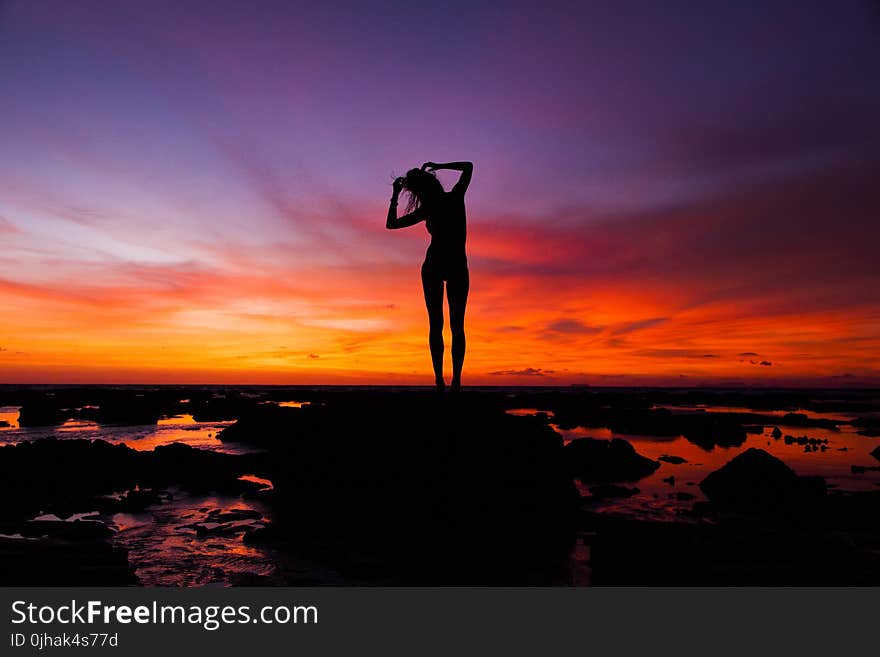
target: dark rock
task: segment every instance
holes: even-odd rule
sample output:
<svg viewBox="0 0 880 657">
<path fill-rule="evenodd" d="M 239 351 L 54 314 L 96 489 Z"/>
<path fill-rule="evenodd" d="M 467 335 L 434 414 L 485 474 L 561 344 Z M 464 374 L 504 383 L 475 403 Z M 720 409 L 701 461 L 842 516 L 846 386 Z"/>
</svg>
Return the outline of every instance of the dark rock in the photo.
<svg viewBox="0 0 880 657">
<path fill-rule="evenodd" d="M 663 455 L 657 458 L 660 461 L 672 464 L 680 464 L 687 463 L 687 460 L 682 457 L 673 455 Z"/>
<path fill-rule="evenodd" d="M 298 427 L 305 431 L 318 431 L 319 427 L 309 421 L 314 420 L 321 415 L 308 408 L 300 408 L 282 407 L 273 404 L 260 406 L 251 409 L 230 426 L 226 427 L 217 434 L 217 438 L 222 442 L 239 442 L 262 446 L 276 445 L 279 428 L 286 428 Z"/>
<path fill-rule="evenodd" d="M 25 518 L 44 513 L 54 513 L 63 518 L 73 513 L 96 509 L 108 512 L 131 510 L 138 511 L 161 501 L 163 495 L 155 491 L 176 483 L 192 491 L 245 490 L 250 485 L 237 480 L 243 472 L 253 471 L 256 462 L 253 457 L 237 456 L 206 451 L 178 444 L 157 447 L 154 451 L 137 451 L 121 444 L 111 444 L 101 440 L 62 439 L 49 438 L 0 447 L 0 497 L 6 501 L 0 512 L 0 518 Z M 106 497 L 114 492 L 131 491 L 120 499 Z"/>
<path fill-rule="evenodd" d="M 208 513 L 207 522 L 219 522 L 217 523 L 245 520 L 262 519 L 263 514 L 257 511 L 249 509 L 235 509 L 227 510 L 215 509 Z"/>
<path fill-rule="evenodd" d="M 676 480 L 674 475 L 670 476 L 662 479 L 663 482 L 666 483 L 671 486 L 675 486 Z"/>
<path fill-rule="evenodd" d="M 70 409 L 64 409 L 60 408 L 55 400 L 49 399 L 40 399 L 27 403 L 20 408 L 18 422 L 20 427 L 54 426 L 61 424 L 76 414 Z"/>
<path fill-rule="evenodd" d="M 851 472 L 854 474 L 863 474 L 867 472 L 880 472 L 880 466 L 865 466 L 851 465 Z"/>
<path fill-rule="evenodd" d="M 716 507 L 759 513 L 776 511 L 796 506 L 813 504 L 825 494 L 826 488 L 824 480 L 818 477 L 800 477 L 789 467 L 779 459 L 760 449 L 751 448 L 737 456 L 721 468 L 709 474 L 700 484 L 700 488 Z"/>
<path fill-rule="evenodd" d="M 246 572 L 234 573 L 230 582 L 231 586 L 246 586 L 250 587 L 259 586 L 271 586 L 276 585 L 280 582 L 275 581 L 271 576 L 257 573 Z"/>
<path fill-rule="evenodd" d="M 215 536 L 226 536 L 242 534 L 248 529 L 241 525 L 235 525 L 224 523 L 212 526 L 208 526 L 201 524 L 194 524 L 196 534 L 198 537 Z"/>
<path fill-rule="evenodd" d="M 40 537 L 44 536 L 71 540 L 84 539 L 97 539 L 106 538 L 114 533 L 103 522 L 88 520 L 78 520 L 70 522 L 58 520 L 34 520 L 19 524 L 16 532 L 26 537 Z"/>
<path fill-rule="evenodd" d="M 816 418 L 809 418 L 806 414 L 798 413 L 786 413 L 781 420 L 781 424 L 788 426 L 807 427 L 818 427 L 830 429 L 837 429 L 839 425 L 837 421 L 828 419 Z"/>
<path fill-rule="evenodd" d="M 272 526 L 268 526 L 266 527 L 260 527 L 253 529 L 248 529 L 244 534 L 242 538 L 243 542 L 248 545 L 260 545 L 274 540 L 278 540 L 279 536 Z"/>
<path fill-rule="evenodd" d="M 875 459 L 880 460 L 880 445 L 873 450 L 869 454 L 875 458 Z"/>
<path fill-rule="evenodd" d="M 479 396 L 439 397 L 418 393 L 396 398 L 385 392 L 360 391 L 326 398 L 325 404 L 294 408 L 260 405 L 221 433 L 220 440 L 247 441 L 268 450 L 262 465 L 247 471 L 274 483 L 271 499 L 272 532 L 248 532 L 246 541 L 290 542 L 314 559 L 333 563 L 333 568 L 357 568 L 349 562 L 353 553 L 383 565 L 384 572 L 422 573 L 418 581 L 483 581 L 500 567 L 516 569 L 515 581 L 523 581 L 524 567 L 540 557 L 545 565 L 562 563 L 570 552 L 581 504 L 568 465 L 562 439 L 542 418 L 508 415 L 501 404 L 485 403 Z M 516 547 L 498 560 L 497 537 L 504 534 Z"/>
<path fill-rule="evenodd" d="M 854 426 L 859 427 L 858 434 L 869 437 L 880 437 L 880 415 L 874 415 L 876 416 L 861 417 L 852 422 Z"/>
<path fill-rule="evenodd" d="M 771 436 L 775 439 L 780 439 L 783 435 L 781 430 L 780 430 L 778 426 L 776 426 L 772 431 Z"/>
<path fill-rule="evenodd" d="M 696 497 L 694 494 L 686 492 L 676 492 L 674 495 L 678 501 L 690 501 L 696 499 Z"/>
<path fill-rule="evenodd" d="M 711 449 L 716 446 L 727 447 L 741 446 L 747 438 L 747 432 L 737 419 L 722 413 L 707 413 L 702 416 L 696 415 L 685 417 L 690 419 L 682 426 L 682 434 L 690 441 L 706 449 Z"/>
<path fill-rule="evenodd" d="M 0 582 L 5 586 L 128 586 L 139 583 L 128 561 L 127 554 L 124 550 L 112 546 L 104 540 L 70 540 L 54 538 L 33 539 L 14 539 L 0 538 Z"/>
<path fill-rule="evenodd" d="M 616 484 L 602 484 L 589 487 L 591 498 L 587 498 L 588 501 L 597 501 L 612 498 L 626 498 L 637 494 L 641 491 L 635 487 L 631 488 Z"/>
<path fill-rule="evenodd" d="M 95 502 L 98 509 L 103 513 L 136 513 L 144 511 L 149 507 L 163 503 L 171 497 L 167 492 L 150 489 L 133 489 L 118 497 L 96 497 Z"/>
<path fill-rule="evenodd" d="M 77 415 L 83 419 L 87 419 L 104 424 L 127 425 L 143 425 L 156 424 L 163 415 L 163 407 L 156 398 L 136 395 L 118 398 L 111 403 L 102 404 L 96 409 L 87 409 Z"/>
<path fill-rule="evenodd" d="M 603 440 L 588 438 L 582 438 L 569 442 L 564 449 L 565 457 L 569 465 L 572 475 L 585 482 L 603 482 L 636 481 L 651 474 L 659 468 L 660 463 L 638 454 L 630 443 L 621 439 Z"/>
</svg>

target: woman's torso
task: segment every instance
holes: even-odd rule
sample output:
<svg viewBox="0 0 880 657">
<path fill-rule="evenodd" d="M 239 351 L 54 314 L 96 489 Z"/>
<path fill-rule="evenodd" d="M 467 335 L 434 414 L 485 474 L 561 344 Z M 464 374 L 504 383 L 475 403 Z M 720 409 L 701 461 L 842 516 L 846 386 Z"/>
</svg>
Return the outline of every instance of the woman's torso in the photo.
<svg viewBox="0 0 880 657">
<path fill-rule="evenodd" d="M 426 261 L 446 266 L 462 265 L 466 267 L 466 254 L 465 250 L 466 236 L 466 216 L 464 195 L 453 192 L 445 192 L 435 207 L 431 208 L 426 219 L 426 228 L 431 236 L 431 240 L 426 256 Z"/>
</svg>

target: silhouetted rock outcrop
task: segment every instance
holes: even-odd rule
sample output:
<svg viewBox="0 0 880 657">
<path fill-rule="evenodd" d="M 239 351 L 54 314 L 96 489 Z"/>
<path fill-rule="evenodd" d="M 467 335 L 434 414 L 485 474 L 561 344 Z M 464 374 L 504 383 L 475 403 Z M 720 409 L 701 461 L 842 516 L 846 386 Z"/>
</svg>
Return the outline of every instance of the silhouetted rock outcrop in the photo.
<svg viewBox="0 0 880 657">
<path fill-rule="evenodd" d="M 128 561 L 126 551 L 110 545 L 104 538 L 84 538 L 80 540 L 71 540 L 48 537 L 36 539 L 0 538 L 0 581 L 6 586 L 126 586 L 138 584 L 138 580 Z"/>
<path fill-rule="evenodd" d="M 876 416 L 857 418 L 852 424 L 859 427 L 858 433 L 865 436 L 872 437 L 880 437 L 880 417 Z"/>
<path fill-rule="evenodd" d="M 791 509 L 799 506 L 813 504 L 826 494 L 825 481 L 819 477 L 801 477 L 779 459 L 760 449 L 751 448 L 737 456 L 719 469 L 709 474 L 699 485 L 702 491 L 717 508 L 759 513 Z"/>
<path fill-rule="evenodd" d="M 635 481 L 651 474 L 659 467 L 660 463 L 637 453 L 630 443 L 622 439 L 602 440 L 590 438 L 582 438 L 570 442 L 565 448 L 565 456 L 571 474 L 584 482 L 622 482 Z"/>
<path fill-rule="evenodd" d="M 309 542 L 321 559 L 331 559 L 337 568 L 356 568 L 349 558 L 353 550 L 390 576 L 403 577 L 407 581 L 499 581 L 499 570 L 515 582 L 547 581 L 548 574 L 532 580 L 541 569 L 561 568 L 570 549 L 580 500 L 565 463 L 562 439 L 541 418 L 509 416 L 500 408 L 463 398 L 446 400 L 416 393 L 401 397 L 360 392 L 350 396 L 338 395 L 323 404 L 298 409 L 260 406 L 221 433 L 220 440 L 246 441 L 268 449 L 265 468 L 256 473 L 273 481 L 273 527 L 248 536 L 247 540 L 295 541 L 298 549 L 308 549 Z M 498 550 L 502 535 L 506 548 Z"/>
<path fill-rule="evenodd" d="M 18 422 L 20 427 L 52 426 L 59 425 L 68 419 L 75 416 L 75 412 L 70 409 L 62 409 L 55 403 L 51 399 L 47 400 L 40 399 L 26 404 L 20 408 Z"/>
<path fill-rule="evenodd" d="M 47 438 L 0 448 L 0 496 L 4 501 L 0 518 L 24 518 L 40 513 L 54 513 L 60 517 L 100 508 L 136 509 L 157 498 L 155 493 L 133 492 L 121 500 L 101 499 L 108 494 L 137 488 L 160 489 L 173 483 L 190 490 L 240 490 L 239 476 L 251 469 L 258 457 L 237 456 L 200 450 L 181 444 L 161 446 L 152 451 L 136 451 L 124 445 L 95 440 Z"/>
</svg>

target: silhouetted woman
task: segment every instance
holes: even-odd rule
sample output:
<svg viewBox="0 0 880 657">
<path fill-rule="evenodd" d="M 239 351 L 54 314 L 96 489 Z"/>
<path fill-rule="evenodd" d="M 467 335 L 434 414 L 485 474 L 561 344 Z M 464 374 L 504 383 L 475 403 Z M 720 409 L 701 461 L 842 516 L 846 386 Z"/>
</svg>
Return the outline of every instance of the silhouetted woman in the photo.
<svg viewBox="0 0 880 657">
<path fill-rule="evenodd" d="M 442 391 L 445 386 L 443 375 L 443 298 L 445 281 L 452 338 L 453 375 L 451 385 L 453 391 L 460 390 L 462 369 L 465 352 L 464 318 L 469 286 L 469 275 L 465 250 L 466 234 L 466 217 L 464 196 L 472 177 L 473 165 L 469 162 L 457 162 L 441 163 L 427 162 L 419 169 L 413 169 L 394 181 L 393 192 L 387 216 L 386 229 L 406 228 L 425 220 L 431 239 L 421 271 L 425 301 L 429 318 L 429 342 L 437 390 Z M 433 172 L 439 169 L 461 170 L 460 178 L 449 192 L 445 191 Z M 397 218 L 397 206 L 399 194 L 404 189 L 410 194 L 405 215 Z"/>
</svg>

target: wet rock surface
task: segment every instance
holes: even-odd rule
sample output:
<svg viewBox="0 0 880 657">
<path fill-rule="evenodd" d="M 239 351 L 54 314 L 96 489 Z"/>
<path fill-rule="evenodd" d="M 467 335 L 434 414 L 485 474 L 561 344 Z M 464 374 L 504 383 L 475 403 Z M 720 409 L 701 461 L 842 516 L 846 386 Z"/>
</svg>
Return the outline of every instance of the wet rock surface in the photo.
<svg viewBox="0 0 880 657">
<path fill-rule="evenodd" d="M 126 551 L 111 544 L 114 533 L 105 520 L 112 514 L 140 512 L 171 499 L 165 487 L 175 484 L 189 491 L 239 491 L 244 484 L 237 479 L 252 463 L 252 459 L 199 450 L 182 445 L 159 447 L 151 452 L 139 452 L 122 445 L 114 445 L 101 441 L 44 439 L 0 448 L 0 495 L 6 501 L 0 513 L 0 533 L 8 537 L 0 543 L 0 557 L 5 569 L 0 579 L 3 584 L 104 585 L 137 583 L 137 579 L 126 558 Z M 100 519 L 62 520 L 84 512 L 94 512 Z M 62 560 L 59 564 L 46 565 L 40 560 L 48 556 Z M 53 514 L 58 520 L 33 519 L 44 514 Z"/>
</svg>

